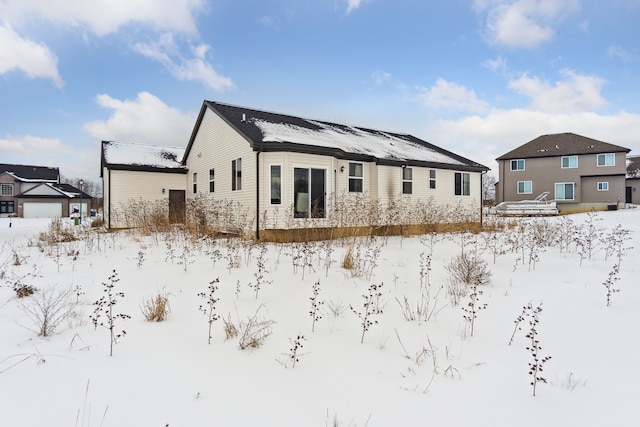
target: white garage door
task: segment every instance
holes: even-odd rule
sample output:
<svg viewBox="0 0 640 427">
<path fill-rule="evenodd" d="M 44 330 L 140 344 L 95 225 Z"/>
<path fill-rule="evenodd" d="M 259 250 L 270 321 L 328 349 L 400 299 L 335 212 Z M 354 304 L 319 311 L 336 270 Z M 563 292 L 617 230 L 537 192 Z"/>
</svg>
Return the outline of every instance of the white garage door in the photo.
<svg viewBox="0 0 640 427">
<path fill-rule="evenodd" d="M 62 203 L 45 203 L 25 202 L 23 205 L 23 218 L 45 218 L 62 217 Z"/>
</svg>

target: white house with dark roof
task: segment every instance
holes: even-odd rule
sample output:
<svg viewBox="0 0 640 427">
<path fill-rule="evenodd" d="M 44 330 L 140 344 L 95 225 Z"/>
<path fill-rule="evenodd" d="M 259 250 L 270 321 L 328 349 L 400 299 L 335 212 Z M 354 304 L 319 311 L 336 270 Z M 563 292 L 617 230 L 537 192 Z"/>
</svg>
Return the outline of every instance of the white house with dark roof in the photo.
<svg viewBox="0 0 640 427">
<path fill-rule="evenodd" d="M 416 205 L 430 203 L 457 209 L 467 209 L 475 213 L 475 220 L 481 221 L 481 178 L 487 167 L 410 135 L 307 119 L 214 102 L 204 101 L 181 161 L 154 171 L 172 175 L 174 187 L 185 191 L 186 202 L 199 197 L 212 200 L 234 201 L 253 217 L 252 226 L 258 238 L 261 230 L 311 226 L 318 227 L 334 225 L 338 204 L 350 198 L 374 202 L 383 207 L 395 204 L 410 212 Z M 108 200 L 112 211 L 118 202 L 132 196 L 142 196 L 143 190 L 132 190 L 143 185 L 150 190 L 144 198 L 169 197 L 157 188 L 149 188 L 149 174 L 153 161 L 133 162 L 123 147 L 125 159 L 115 162 L 110 152 L 114 143 L 103 143 L 103 180 L 109 172 L 104 191 L 106 213 Z M 116 162 L 127 179 L 137 170 L 136 183 L 115 185 L 114 177 Z M 179 188 L 180 176 L 183 180 Z M 163 184 L 162 188 L 172 188 Z"/>
<path fill-rule="evenodd" d="M 548 200 L 555 200 L 560 211 L 567 212 L 591 209 L 603 209 L 624 207 L 625 193 L 626 155 L 630 149 L 572 133 L 561 133 L 540 136 L 497 158 L 499 166 L 496 198 L 498 202 L 509 201 L 529 200 L 545 192 L 549 193 Z"/>
</svg>

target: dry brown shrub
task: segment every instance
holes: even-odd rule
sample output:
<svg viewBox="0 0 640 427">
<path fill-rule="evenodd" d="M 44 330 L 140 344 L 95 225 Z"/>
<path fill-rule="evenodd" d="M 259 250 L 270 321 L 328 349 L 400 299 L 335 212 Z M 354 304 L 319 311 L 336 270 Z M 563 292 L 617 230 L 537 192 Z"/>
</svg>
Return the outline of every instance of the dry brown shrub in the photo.
<svg viewBox="0 0 640 427">
<path fill-rule="evenodd" d="M 144 316 L 147 321 L 151 321 L 160 322 L 166 319 L 166 317 L 170 314 L 171 310 L 170 311 L 169 297 L 166 292 L 160 292 L 153 297 L 145 301 L 141 309 Z"/>
<path fill-rule="evenodd" d="M 354 253 L 355 243 L 354 241 L 351 241 L 344 256 L 342 263 L 342 267 L 345 269 L 349 270 L 353 270 L 356 266 L 356 261 L 354 257 Z"/>
</svg>

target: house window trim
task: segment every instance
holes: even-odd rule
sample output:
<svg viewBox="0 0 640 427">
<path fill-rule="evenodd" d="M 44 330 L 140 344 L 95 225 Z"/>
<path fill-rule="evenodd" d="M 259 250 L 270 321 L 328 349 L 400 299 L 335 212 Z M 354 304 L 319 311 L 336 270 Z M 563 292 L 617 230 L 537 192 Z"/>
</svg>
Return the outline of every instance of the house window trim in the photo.
<svg viewBox="0 0 640 427">
<path fill-rule="evenodd" d="M 525 159 L 512 159 L 514 160 L 510 160 L 510 171 L 524 171 L 526 167 L 526 163 Z M 522 162 L 522 166 L 520 169 L 519 165 L 521 161 Z M 514 169 L 514 165 L 515 163 L 516 167 Z"/>
<path fill-rule="evenodd" d="M 361 162 L 348 162 L 348 192 L 353 193 L 362 193 L 364 190 L 364 164 Z M 355 167 L 359 165 L 360 167 L 360 172 L 361 172 L 360 176 L 356 175 L 357 174 L 352 175 L 352 165 L 354 165 L 354 174 L 357 171 Z M 359 189 L 352 189 L 352 183 L 354 184 L 353 186 L 354 188 L 359 181 Z"/>
<path fill-rule="evenodd" d="M 601 153 L 597 154 L 597 162 L 596 160 L 597 167 L 610 167 L 615 166 L 615 153 Z M 606 160 L 608 155 L 612 159 L 612 163 L 611 164 L 607 164 Z M 601 156 L 604 160 L 604 164 L 600 164 L 600 160 Z"/>
<path fill-rule="evenodd" d="M 210 168 L 209 171 L 209 191 L 210 193 L 214 193 L 215 191 L 215 168 Z"/>
<path fill-rule="evenodd" d="M 435 169 L 429 169 L 429 189 L 433 190 L 437 189 L 437 170 Z"/>
<path fill-rule="evenodd" d="M 413 168 L 408 166 L 403 166 L 402 169 L 402 194 L 406 195 L 410 195 L 413 194 Z M 411 175 L 408 179 L 405 174 L 407 171 Z"/>
<path fill-rule="evenodd" d="M 602 191 L 604 192 L 609 191 L 609 182 L 607 181 L 603 181 L 605 182 L 597 182 L 597 191 Z"/>
<path fill-rule="evenodd" d="M 231 160 L 231 190 L 235 192 L 236 191 L 242 191 L 242 157 Z"/>
<path fill-rule="evenodd" d="M 275 206 L 282 205 L 282 180 L 283 164 L 269 164 L 269 204 Z M 277 202 L 274 202 L 274 196 L 273 177 L 274 179 L 273 172 L 273 167 L 278 167 L 280 172 L 279 177 L 280 181 L 278 185 L 279 194 L 279 198 Z"/>
<path fill-rule="evenodd" d="M 471 176 L 469 172 L 454 172 L 454 196 L 467 197 L 471 195 Z M 466 180 L 466 185 L 464 184 Z"/>
<path fill-rule="evenodd" d="M 561 168 L 564 169 L 568 169 L 577 168 L 579 167 L 579 163 L 578 156 L 576 155 L 572 155 L 570 156 L 562 156 L 561 159 Z M 575 166 L 571 166 L 571 159 L 575 159 Z M 566 167 L 564 164 L 564 160 L 567 159 L 569 164 Z"/>
<path fill-rule="evenodd" d="M 517 194 L 532 194 L 533 192 L 533 182 L 529 180 L 530 181 L 517 181 Z M 526 186 L 527 182 L 529 185 L 529 191 L 526 191 Z M 522 192 L 519 185 L 523 184 L 523 190 Z"/>
<path fill-rule="evenodd" d="M 1 183 L 0 186 L 0 196 L 9 197 L 13 197 L 15 193 L 14 192 L 14 184 L 10 183 Z M 5 189 L 10 189 L 10 194 L 5 192 Z"/>
<path fill-rule="evenodd" d="M 2 200 L 4 201 L 0 201 L 0 213 L 5 214 L 14 214 L 15 212 L 15 202 L 12 200 Z"/>
<path fill-rule="evenodd" d="M 554 184 L 554 199 L 560 201 L 575 201 L 575 182 L 558 182 Z M 570 184 L 572 186 L 572 190 L 573 196 L 571 199 L 565 198 L 559 198 L 557 192 L 558 194 L 557 187 L 558 185 L 562 185 L 565 186 Z"/>
</svg>

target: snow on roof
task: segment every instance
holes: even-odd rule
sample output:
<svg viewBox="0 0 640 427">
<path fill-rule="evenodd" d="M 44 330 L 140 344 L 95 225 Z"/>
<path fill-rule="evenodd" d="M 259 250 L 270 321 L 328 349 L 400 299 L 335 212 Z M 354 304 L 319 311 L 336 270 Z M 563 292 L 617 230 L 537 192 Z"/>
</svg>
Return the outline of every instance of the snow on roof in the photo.
<svg viewBox="0 0 640 427">
<path fill-rule="evenodd" d="M 106 162 L 110 164 L 153 167 L 164 168 L 178 168 L 182 167 L 181 162 L 185 151 L 185 147 L 175 147 L 151 145 L 145 145 L 129 143 L 124 143 L 109 141 L 105 146 L 104 154 Z"/>
<path fill-rule="evenodd" d="M 255 125 L 259 127 L 263 135 L 263 142 L 284 142 L 329 148 L 340 149 L 349 153 L 369 155 L 379 159 L 396 160 L 412 160 L 459 165 L 466 164 L 444 153 L 439 152 L 428 147 L 414 142 L 407 138 L 379 131 L 368 131 L 360 128 L 345 126 L 339 127 L 326 123 L 309 120 L 307 121 L 320 129 L 311 129 L 291 124 L 271 122 L 260 119 L 253 119 Z"/>
</svg>

